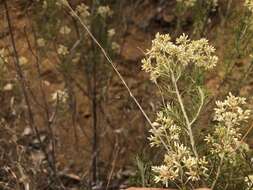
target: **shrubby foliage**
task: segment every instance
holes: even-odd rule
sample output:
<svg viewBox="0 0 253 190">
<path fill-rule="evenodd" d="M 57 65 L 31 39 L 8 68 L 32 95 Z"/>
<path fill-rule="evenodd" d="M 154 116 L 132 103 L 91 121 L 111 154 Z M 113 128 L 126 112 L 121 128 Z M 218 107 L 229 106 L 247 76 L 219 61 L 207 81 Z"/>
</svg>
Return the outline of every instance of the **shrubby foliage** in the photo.
<svg viewBox="0 0 253 190">
<path fill-rule="evenodd" d="M 232 187 L 243 184 L 245 178 L 249 175 L 247 167 L 242 168 L 242 165 L 247 165 L 247 161 L 243 154 L 249 153 L 248 145 L 241 141 L 242 138 L 241 129 L 250 117 L 250 110 L 242 108 L 246 103 L 245 98 L 237 97 L 229 93 L 226 100 L 216 102 L 217 108 L 215 108 L 214 120 L 218 123 L 214 125 L 211 134 L 206 134 L 204 145 L 198 146 L 194 133 L 194 129 L 199 127 L 197 121 L 201 117 L 200 113 L 205 104 L 206 98 L 204 87 L 198 84 L 195 74 L 197 70 L 202 73 L 215 67 L 218 61 L 218 57 L 214 55 L 215 49 L 210 45 L 206 39 L 194 40 L 189 40 L 187 35 L 182 35 L 173 42 L 168 34 L 163 35 L 157 34 L 152 43 L 152 48 L 147 52 L 146 57 L 143 61 L 143 69 L 150 74 L 151 80 L 161 89 L 163 96 L 171 96 L 169 103 L 157 114 L 157 118 L 150 131 L 151 135 L 149 138 L 151 146 L 159 147 L 164 149 L 164 160 L 162 166 L 154 166 L 152 170 L 156 173 L 155 182 L 161 182 L 167 186 L 170 183 L 174 183 L 181 189 L 196 187 L 204 183 L 208 187 L 221 189 L 225 188 L 226 175 L 234 176 L 239 175 L 231 170 L 227 171 L 228 164 L 233 168 L 241 168 L 241 179 L 235 180 L 228 185 Z M 185 89 L 190 85 L 190 89 Z M 242 185 L 246 188 L 247 184 Z"/>
</svg>

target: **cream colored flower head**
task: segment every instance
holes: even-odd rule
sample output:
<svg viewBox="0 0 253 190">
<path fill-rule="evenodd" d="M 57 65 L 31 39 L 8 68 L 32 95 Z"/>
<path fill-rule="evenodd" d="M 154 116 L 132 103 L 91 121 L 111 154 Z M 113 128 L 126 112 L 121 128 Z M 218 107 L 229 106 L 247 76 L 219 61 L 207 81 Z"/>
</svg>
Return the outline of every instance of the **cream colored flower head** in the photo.
<svg viewBox="0 0 253 190">
<path fill-rule="evenodd" d="M 0 50 L 0 63 L 3 62 L 3 63 L 7 63 L 8 61 L 7 57 L 7 53 L 5 49 L 3 48 L 1 49 Z"/>
<path fill-rule="evenodd" d="M 116 42 L 112 42 L 111 47 L 112 49 L 115 53 L 119 53 L 120 51 L 120 45 Z"/>
<path fill-rule="evenodd" d="M 42 7 L 43 9 L 47 9 L 48 5 L 46 0 L 44 0 L 43 3 Z"/>
<path fill-rule="evenodd" d="M 68 6 L 69 5 L 68 0 L 57 0 L 56 3 L 57 5 Z"/>
<path fill-rule="evenodd" d="M 113 12 L 110 8 L 109 6 L 99 6 L 97 10 L 97 14 L 104 18 L 112 16 Z"/>
<path fill-rule="evenodd" d="M 247 186 L 246 190 L 252 190 L 253 182 L 253 175 L 249 175 L 245 177 L 245 181 L 247 185 Z"/>
<path fill-rule="evenodd" d="M 109 39 L 110 38 L 112 38 L 115 34 L 115 32 L 116 34 L 115 29 L 111 28 L 113 29 L 110 29 L 107 31 Z"/>
<path fill-rule="evenodd" d="M 253 0 L 245 0 L 244 5 L 252 14 L 253 12 Z"/>
<path fill-rule="evenodd" d="M 26 65 L 28 63 L 28 59 L 26 57 L 22 56 L 19 58 L 19 61 L 20 65 Z"/>
<path fill-rule="evenodd" d="M 64 27 L 63 25 L 60 29 L 60 34 L 64 35 L 68 35 L 71 31 L 71 27 L 70 29 L 66 24 Z"/>
<path fill-rule="evenodd" d="M 222 101 L 224 102 L 218 101 L 216 102 L 217 108 L 215 108 L 215 113 L 214 120 L 219 121 L 217 122 L 222 122 L 227 126 L 233 126 L 238 125 L 243 121 L 247 121 L 247 118 L 248 120 L 250 114 L 250 110 L 244 110 L 242 106 L 246 104 L 246 99 L 242 97 L 237 97 L 229 93 L 226 100 Z"/>
<path fill-rule="evenodd" d="M 57 48 L 57 53 L 60 55 L 66 56 L 65 55 L 69 54 L 69 51 L 67 47 L 63 45 L 59 45 L 58 50 Z"/>
<path fill-rule="evenodd" d="M 241 142 L 242 134 L 241 136 L 240 129 L 242 126 L 243 122 L 247 122 L 250 114 L 250 110 L 243 109 L 243 107 L 246 103 L 246 99 L 242 97 L 237 97 L 230 93 L 224 101 L 216 101 L 217 108 L 213 109 L 215 110 L 214 120 L 218 122 L 212 135 L 208 134 L 205 138 L 205 140 L 210 146 L 210 150 L 211 154 L 215 155 L 219 155 L 223 154 L 226 155 L 227 159 L 233 159 L 236 154 L 235 149 L 248 150 L 247 145 Z"/>
<path fill-rule="evenodd" d="M 218 0 L 210 0 L 210 2 L 213 7 L 217 7 L 218 5 Z"/>
<path fill-rule="evenodd" d="M 80 17 L 83 21 L 87 23 L 88 21 L 88 17 L 90 16 L 89 7 L 83 3 L 81 3 L 81 4 L 77 6 L 75 12 L 76 10 L 76 12 Z"/>
<path fill-rule="evenodd" d="M 152 167 L 153 172 L 155 172 L 155 182 L 157 183 L 161 182 L 167 187 L 169 182 L 179 180 L 181 175 L 182 177 L 183 175 L 187 178 L 186 181 L 198 181 L 203 177 L 207 176 L 208 167 L 207 169 L 207 167 L 208 163 L 205 157 L 199 158 L 194 157 L 191 152 L 189 148 L 182 144 L 176 143 L 175 142 L 173 150 L 169 151 L 166 155 L 165 153 L 164 161 L 163 165 L 159 166 L 156 166 Z"/>
<path fill-rule="evenodd" d="M 176 70 L 184 68 L 189 65 L 194 65 L 198 67 L 202 68 L 206 70 L 209 70 L 215 67 L 218 61 L 218 57 L 214 55 L 215 49 L 213 46 L 209 45 L 208 40 L 203 38 L 199 40 L 190 40 L 187 35 L 183 34 L 178 38 L 177 38 L 175 43 L 172 42 L 169 34 L 165 34 L 161 35 L 162 34 L 157 33 L 155 38 L 152 42 L 152 47 L 147 53 L 146 58 L 142 60 L 143 68 L 146 72 L 150 73 L 152 81 L 156 81 L 157 78 L 161 76 L 168 75 L 172 72 L 176 72 Z"/>
<path fill-rule="evenodd" d="M 11 83 L 6 84 L 3 88 L 3 91 L 11 91 L 13 88 L 13 84 Z"/>
<path fill-rule="evenodd" d="M 37 38 L 37 43 L 39 47 L 44 47 L 46 43 L 45 39 L 41 38 L 39 38 L 38 40 Z"/>
<path fill-rule="evenodd" d="M 195 5 L 196 1 L 197 0 L 175 0 L 179 3 L 181 3 L 187 7 L 193 7 Z"/>
<path fill-rule="evenodd" d="M 68 94 L 66 90 L 58 90 L 54 92 L 51 96 L 51 100 L 55 102 L 58 100 L 63 103 L 66 103 L 68 99 Z"/>
</svg>

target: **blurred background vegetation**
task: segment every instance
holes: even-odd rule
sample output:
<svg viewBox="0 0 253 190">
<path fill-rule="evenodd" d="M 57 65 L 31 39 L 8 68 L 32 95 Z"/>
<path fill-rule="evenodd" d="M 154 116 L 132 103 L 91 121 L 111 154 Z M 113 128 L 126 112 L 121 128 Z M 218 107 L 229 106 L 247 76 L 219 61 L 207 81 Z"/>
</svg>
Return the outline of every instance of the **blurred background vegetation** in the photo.
<svg viewBox="0 0 253 190">
<path fill-rule="evenodd" d="M 155 186 L 150 171 L 150 165 L 159 161 L 162 153 L 156 150 L 150 149 L 147 138 L 149 129 L 149 125 L 129 95 L 127 91 L 99 49 L 70 10 L 55 0 L 0 0 L 0 140 L 0 189 L 105 189 L 120 189 L 131 185 L 144 186 Z M 150 48 L 151 42 L 157 32 L 168 33 L 174 38 L 185 32 L 192 40 L 204 37 L 217 49 L 219 63 L 214 72 L 204 76 L 199 72 L 199 82 L 206 85 L 211 98 L 203 111 L 203 119 L 199 123 L 203 126 L 199 131 L 199 136 L 212 121 L 211 116 L 215 100 L 222 98 L 231 90 L 234 94 L 247 97 L 251 109 L 253 104 L 252 50 L 252 36 L 251 15 L 246 11 L 241 0 L 218 0 L 216 5 L 204 0 L 197 0 L 195 5 L 187 7 L 173 0 L 69 0 L 69 4 L 113 60 L 134 95 L 150 118 L 154 119 L 157 111 L 162 105 L 159 92 L 141 68 L 141 60 L 144 56 L 146 49 Z M 247 141 L 252 148 L 253 139 L 249 137 Z"/>
</svg>

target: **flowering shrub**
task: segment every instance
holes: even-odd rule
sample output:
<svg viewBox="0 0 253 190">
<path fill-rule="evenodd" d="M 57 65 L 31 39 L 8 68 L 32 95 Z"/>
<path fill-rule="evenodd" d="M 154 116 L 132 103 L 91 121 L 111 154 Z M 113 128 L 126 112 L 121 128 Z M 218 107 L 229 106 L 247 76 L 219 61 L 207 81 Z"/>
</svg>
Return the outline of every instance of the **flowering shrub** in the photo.
<svg viewBox="0 0 253 190">
<path fill-rule="evenodd" d="M 245 0 L 244 5 L 246 7 L 250 10 L 249 11 L 253 12 L 253 1 L 251 0 Z"/>
<path fill-rule="evenodd" d="M 194 5 L 196 2 L 196 0 L 177 0 L 177 3 L 181 3 L 185 5 L 186 7 L 190 7 L 194 6 Z"/>
<path fill-rule="evenodd" d="M 187 7 L 193 7 L 197 2 L 198 4 L 198 0 L 175 0 L 178 2 L 176 3 L 182 4 Z M 218 0 L 207 0 L 206 2 L 212 6 L 215 7 L 218 5 Z"/>
<path fill-rule="evenodd" d="M 143 69 L 150 74 L 151 79 L 160 89 L 164 107 L 162 111 L 158 112 L 156 121 L 153 123 L 149 138 L 151 147 L 158 147 L 164 150 L 163 165 L 152 167 L 155 174 L 155 182 L 161 182 L 167 186 L 172 183 L 183 189 L 195 188 L 205 184 L 209 187 L 217 189 L 223 189 L 224 187 L 220 178 L 226 179 L 226 175 L 238 175 L 232 172 L 227 174 L 226 169 L 228 163 L 233 165 L 229 167 L 241 167 L 241 175 L 241 180 L 230 182 L 229 186 L 234 187 L 239 184 L 247 185 L 243 180 L 249 173 L 248 168 L 242 168 L 246 163 L 242 153 L 248 154 L 249 150 L 247 144 L 242 141 L 242 135 L 240 131 L 242 127 L 247 121 L 250 115 L 250 110 L 244 109 L 246 102 L 245 98 L 237 97 L 229 93 L 225 102 L 217 101 L 214 116 L 215 126 L 211 128 L 214 130 L 203 139 L 206 143 L 200 147 L 196 142 L 202 139 L 196 139 L 196 130 L 194 130 L 198 125 L 197 121 L 201 118 L 200 114 L 205 105 L 206 95 L 203 85 L 198 82 L 198 77 L 206 71 L 211 70 L 216 66 L 218 59 L 214 54 L 215 50 L 206 39 L 195 40 L 191 40 L 184 34 L 182 35 L 173 42 L 168 34 L 162 35 L 158 33 L 152 43 L 152 48 L 146 53 L 146 58 L 142 60 L 143 64 Z"/>
<path fill-rule="evenodd" d="M 235 151 L 235 147 L 242 147 L 240 140 L 242 136 L 239 131 L 240 131 L 240 127 L 242 126 L 242 122 L 246 122 L 249 117 L 250 113 L 250 110 L 245 110 L 240 106 L 246 104 L 245 99 L 246 98 L 236 97 L 234 96 L 230 93 L 226 100 L 223 102 L 218 101 L 216 102 L 217 108 L 215 108 L 215 111 L 214 120 L 218 122 L 217 127 L 216 125 L 215 130 L 213 136 L 208 135 L 205 140 L 207 141 L 207 143 L 211 145 L 211 154 L 216 154 L 220 155 L 225 154 L 233 154 Z"/>
</svg>

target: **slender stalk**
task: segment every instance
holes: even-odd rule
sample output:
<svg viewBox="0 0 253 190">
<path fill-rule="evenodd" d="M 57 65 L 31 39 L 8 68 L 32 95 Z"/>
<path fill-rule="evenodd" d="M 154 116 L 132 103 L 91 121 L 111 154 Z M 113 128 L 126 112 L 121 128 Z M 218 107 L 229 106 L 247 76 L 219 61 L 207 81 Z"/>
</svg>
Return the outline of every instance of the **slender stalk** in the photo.
<svg viewBox="0 0 253 190">
<path fill-rule="evenodd" d="M 96 184 L 97 180 L 97 158 L 98 156 L 97 145 L 98 147 L 97 142 L 97 91 L 96 87 L 97 79 L 97 63 L 95 60 L 93 65 L 93 69 L 92 73 L 93 73 L 92 79 L 93 77 L 92 94 L 92 105 L 93 123 L 93 143 L 92 148 L 93 152 L 92 165 L 92 170 L 93 174 L 92 179 L 94 184 Z"/>
<path fill-rule="evenodd" d="M 14 54 L 14 64 L 18 79 L 19 82 L 21 86 L 21 88 L 24 98 L 27 109 L 28 115 L 28 121 L 29 125 L 35 134 L 36 137 L 39 142 L 40 145 L 42 150 L 45 155 L 48 165 L 52 172 L 52 176 L 57 180 L 63 189 L 65 189 L 64 185 L 62 184 L 60 179 L 58 176 L 57 171 L 54 160 L 54 150 L 53 153 L 53 158 L 50 158 L 50 156 L 45 147 L 40 137 L 39 131 L 38 127 L 35 122 L 34 115 L 30 101 L 29 94 L 28 92 L 30 87 L 28 86 L 26 81 L 25 76 L 20 65 L 19 57 L 15 42 L 14 35 L 12 27 L 11 19 L 10 17 L 8 5 L 6 0 L 2 0 L 6 11 L 6 15 L 8 27 L 10 35 L 11 42 Z M 47 121 L 51 125 L 54 119 L 55 114 Z"/>
<path fill-rule="evenodd" d="M 151 128 L 156 129 L 152 124 L 152 123 L 148 116 L 136 98 L 129 87 L 121 74 L 118 70 L 115 64 L 109 56 L 105 50 L 101 45 L 96 38 L 89 29 L 88 27 L 76 13 L 72 8 L 67 1 L 63 0 L 64 1 L 64 5 L 68 8 L 73 16 L 78 19 L 78 20 L 82 26 L 91 38 L 96 45 L 98 46 L 102 53 L 113 69 L 128 92 L 130 97 L 131 97 L 141 112 L 148 123 L 151 127 Z M 164 141 L 160 135 L 159 138 L 161 141 L 164 147 L 168 152 L 170 150 Z"/>
<path fill-rule="evenodd" d="M 201 99 L 201 100 L 198 110 L 196 114 L 190 123 L 191 126 L 197 119 L 199 115 L 204 104 L 204 95 L 200 87 L 199 86 L 199 91 Z"/>
<path fill-rule="evenodd" d="M 114 171 L 116 166 L 116 162 L 117 162 L 120 149 L 117 144 L 115 145 L 116 147 L 114 158 L 112 162 L 112 167 L 108 177 L 107 185 L 106 186 L 106 190 L 110 189 L 109 188 L 109 187 L 113 174 Z"/>
<path fill-rule="evenodd" d="M 8 24 L 8 30 L 9 28 L 11 42 L 14 54 L 14 61 L 15 67 L 23 95 L 24 95 L 24 97 L 28 112 L 29 125 L 35 133 L 36 137 L 38 140 L 45 155 L 47 160 L 50 167 L 53 171 L 54 176 L 58 176 L 57 175 L 56 169 L 54 165 L 50 160 L 49 156 L 43 145 L 42 141 L 40 137 L 38 128 L 35 123 L 34 119 L 34 115 L 32 109 L 28 93 L 27 91 L 28 87 L 26 83 L 25 77 L 20 65 L 18 52 L 16 46 L 15 40 L 10 17 L 7 2 L 6 0 L 3 0 L 4 6 L 6 11 L 6 15 Z"/>
<path fill-rule="evenodd" d="M 193 133 L 191 128 L 191 124 L 190 122 L 184 106 L 182 98 L 179 91 L 175 77 L 173 72 L 171 70 L 171 74 L 172 82 L 174 86 L 178 101 L 180 105 L 180 107 L 186 122 L 186 125 L 190 139 L 190 144 L 191 142 L 192 149 L 196 157 L 198 158 L 198 154 L 196 149 Z"/>
<path fill-rule="evenodd" d="M 69 5 L 67 1 L 64 5 L 66 5 L 66 6 L 71 12 L 79 21 L 82 26 L 86 31 L 90 37 L 91 37 L 94 42 L 99 48 L 106 59 L 109 62 L 113 69 L 120 79 L 122 83 L 127 90 L 130 96 L 134 101 L 141 112 L 149 124 L 151 126 L 152 126 L 152 122 L 151 121 L 145 112 L 142 107 L 139 103 L 138 101 L 132 93 L 129 87 L 125 81 L 123 77 L 116 67 L 115 63 L 113 62 L 105 50 L 100 44 L 95 37 L 81 19 L 75 12 L 70 5 Z"/>
<path fill-rule="evenodd" d="M 28 46 L 29 49 L 32 55 L 34 56 L 35 60 L 36 68 L 39 78 L 39 87 L 42 95 L 42 99 L 44 104 L 43 109 L 45 112 L 47 122 L 47 126 L 49 133 L 50 138 L 50 142 L 52 146 L 52 151 L 49 151 L 53 154 L 51 154 L 52 158 L 52 165 L 55 171 L 56 171 L 56 167 L 55 165 L 56 161 L 55 154 L 55 141 L 52 125 L 53 125 L 53 121 L 50 118 L 50 113 L 48 103 L 46 97 L 45 90 L 43 86 L 43 82 L 41 76 L 41 70 L 39 61 L 39 57 L 33 50 L 31 43 L 29 39 L 28 33 L 26 29 L 26 27 L 24 30 L 25 36 Z M 36 36 L 34 31 L 34 39 L 36 39 Z"/>
<path fill-rule="evenodd" d="M 234 150 L 234 153 L 237 149 L 238 151 L 238 149 L 248 135 L 251 131 L 253 128 L 253 124 L 251 124 L 249 128 L 248 128 L 246 132 L 240 141 L 240 142 Z"/>
<path fill-rule="evenodd" d="M 226 3 L 227 5 L 224 17 L 223 17 L 221 25 L 223 26 L 221 27 L 224 27 L 226 22 L 228 18 L 232 3 L 232 0 L 228 0 Z"/>
<path fill-rule="evenodd" d="M 223 164 L 225 154 L 223 153 L 221 157 L 221 159 L 217 172 L 215 179 L 212 184 L 211 189 L 213 190 L 217 182 L 221 172 L 221 168 Z"/>
</svg>

